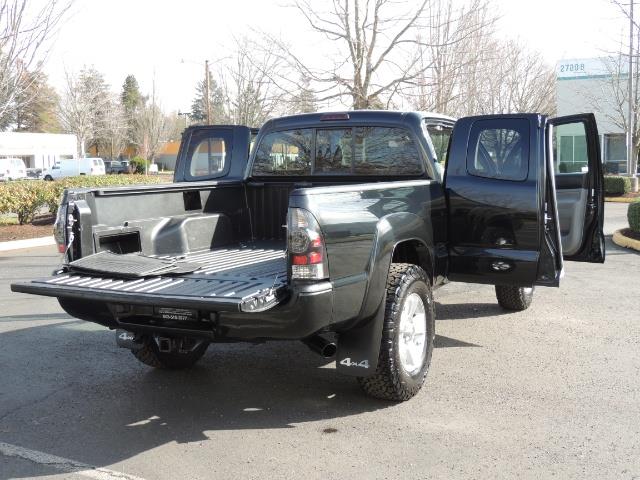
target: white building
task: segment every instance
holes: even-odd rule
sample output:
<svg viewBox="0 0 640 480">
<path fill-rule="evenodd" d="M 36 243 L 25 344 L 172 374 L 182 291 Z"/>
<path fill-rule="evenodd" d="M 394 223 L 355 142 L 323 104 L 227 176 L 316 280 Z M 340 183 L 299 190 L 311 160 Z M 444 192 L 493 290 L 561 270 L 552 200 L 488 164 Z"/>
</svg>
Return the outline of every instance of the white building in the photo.
<svg viewBox="0 0 640 480">
<path fill-rule="evenodd" d="M 76 135 L 66 134 L 36 133 L 10 132 L 0 132 L 0 158 L 14 157 L 23 159 L 27 168 L 48 168 L 60 160 L 65 159 L 71 159 L 76 157 L 77 145 Z"/>
<path fill-rule="evenodd" d="M 600 135 L 602 158 L 605 164 L 605 171 L 613 173 L 625 173 L 627 168 L 626 161 L 627 155 L 625 131 L 620 127 L 626 106 L 626 102 L 622 103 L 619 99 L 620 93 L 625 91 L 627 79 L 627 69 L 625 64 L 618 65 L 612 58 L 603 58 L 573 59 L 562 60 L 557 64 L 556 75 L 557 97 L 556 102 L 558 116 L 562 116 L 580 113 L 591 112 L 595 114 Z M 567 153 L 570 148 L 567 141 Z"/>
</svg>

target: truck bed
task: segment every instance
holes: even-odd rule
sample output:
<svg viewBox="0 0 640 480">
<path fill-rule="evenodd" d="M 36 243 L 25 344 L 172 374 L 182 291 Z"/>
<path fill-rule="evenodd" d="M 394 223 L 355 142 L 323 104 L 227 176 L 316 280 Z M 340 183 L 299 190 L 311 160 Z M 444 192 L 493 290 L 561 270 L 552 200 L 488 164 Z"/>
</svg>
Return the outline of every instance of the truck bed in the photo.
<svg viewBox="0 0 640 480">
<path fill-rule="evenodd" d="M 153 276 L 137 279 L 125 279 L 104 275 L 65 272 L 49 277 L 15 285 L 15 291 L 100 300 L 112 303 L 141 304 L 206 309 L 217 311 L 259 311 L 274 306 L 282 299 L 287 276 L 284 246 L 282 242 L 259 241 L 245 244 L 197 251 L 177 256 L 165 255 L 156 258 L 177 259 L 201 265 L 199 269 L 193 272 L 177 276 Z"/>
</svg>

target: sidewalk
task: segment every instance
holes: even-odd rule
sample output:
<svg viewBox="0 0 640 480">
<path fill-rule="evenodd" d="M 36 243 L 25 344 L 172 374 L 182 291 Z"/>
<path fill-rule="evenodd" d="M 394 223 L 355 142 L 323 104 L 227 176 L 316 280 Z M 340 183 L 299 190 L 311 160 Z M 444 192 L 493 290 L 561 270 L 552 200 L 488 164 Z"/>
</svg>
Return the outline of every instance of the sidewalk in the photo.
<svg viewBox="0 0 640 480">
<path fill-rule="evenodd" d="M 55 241 L 52 235 L 48 235 L 50 236 L 35 238 L 27 239 L 10 241 L 4 242 L 0 242 L 0 252 L 3 252 L 21 249 L 37 247 L 52 245 L 55 245 Z"/>
</svg>

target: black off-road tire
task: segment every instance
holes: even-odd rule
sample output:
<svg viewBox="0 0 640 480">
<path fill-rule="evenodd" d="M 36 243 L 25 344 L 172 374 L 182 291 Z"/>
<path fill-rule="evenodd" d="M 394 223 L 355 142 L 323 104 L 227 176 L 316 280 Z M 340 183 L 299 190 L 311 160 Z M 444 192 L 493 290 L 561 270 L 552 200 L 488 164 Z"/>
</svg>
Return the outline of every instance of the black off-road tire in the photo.
<svg viewBox="0 0 640 480">
<path fill-rule="evenodd" d="M 528 290 L 524 287 L 495 285 L 496 297 L 500 306 L 506 310 L 515 311 L 524 311 L 531 305 L 535 288 L 530 286 Z"/>
<path fill-rule="evenodd" d="M 433 351 L 435 336 L 435 314 L 431 288 L 428 277 L 423 269 L 413 264 L 393 263 L 390 268 L 387 281 L 386 294 L 385 314 L 379 359 L 376 371 L 372 376 L 358 378 L 359 384 L 366 393 L 377 398 L 394 401 L 405 401 L 416 395 L 421 388 L 427 375 Z M 422 299 L 425 309 L 426 333 L 426 350 L 422 366 L 416 373 L 412 375 L 405 371 L 401 364 L 399 356 L 399 328 L 400 316 L 405 300 L 412 293 L 418 293 Z"/>
<path fill-rule="evenodd" d="M 186 353 L 170 352 L 171 353 L 160 352 L 156 343 L 153 339 L 145 339 L 141 348 L 132 351 L 133 355 L 141 362 L 152 367 L 162 369 L 185 369 L 191 367 L 200 360 L 206 351 L 209 344 L 207 342 L 203 343 L 190 352 Z"/>
</svg>

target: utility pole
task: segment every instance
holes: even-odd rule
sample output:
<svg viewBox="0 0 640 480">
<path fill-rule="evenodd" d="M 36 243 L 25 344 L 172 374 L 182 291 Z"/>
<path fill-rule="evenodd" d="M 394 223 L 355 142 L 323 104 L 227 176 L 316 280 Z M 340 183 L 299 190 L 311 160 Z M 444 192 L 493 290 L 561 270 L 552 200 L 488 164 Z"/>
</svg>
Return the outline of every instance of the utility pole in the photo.
<svg viewBox="0 0 640 480">
<path fill-rule="evenodd" d="M 632 191 L 638 192 L 638 180 L 634 168 L 634 141 L 633 137 L 634 127 L 634 110 L 633 81 L 634 71 L 633 67 L 634 45 L 634 1 L 630 0 L 629 23 L 629 53 L 628 76 L 628 108 L 627 157 L 628 163 L 627 168 L 627 172 L 631 178 L 632 186 Z"/>
<path fill-rule="evenodd" d="M 209 61 L 205 59 L 205 94 L 206 116 L 206 121 L 207 125 L 211 124 L 210 100 L 210 84 L 209 65 Z"/>
<path fill-rule="evenodd" d="M 188 119 L 191 114 L 188 112 L 183 112 L 179 111 L 178 114 L 178 116 L 184 116 L 185 124 L 185 128 L 189 127 L 188 126 Z"/>
</svg>

